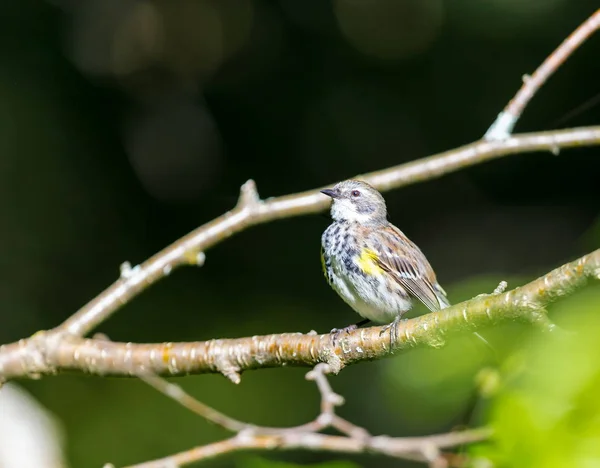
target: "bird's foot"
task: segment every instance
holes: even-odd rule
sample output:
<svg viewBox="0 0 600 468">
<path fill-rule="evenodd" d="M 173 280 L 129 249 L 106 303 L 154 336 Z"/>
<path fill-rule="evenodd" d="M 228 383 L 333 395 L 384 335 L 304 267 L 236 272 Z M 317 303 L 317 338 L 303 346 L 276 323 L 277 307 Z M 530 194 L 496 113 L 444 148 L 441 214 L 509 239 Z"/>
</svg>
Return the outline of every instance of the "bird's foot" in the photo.
<svg viewBox="0 0 600 468">
<path fill-rule="evenodd" d="M 384 326 L 380 332 L 380 336 L 384 334 L 388 329 L 390 333 L 390 350 L 393 344 L 397 342 L 398 338 L 398 326 L 401 320 L 402 320 L 399 314 L 394 320 L 394 321 L 389 324 Z"/>
<path fill-rule="evenodd" d="M 357 324 L 353 324 L 348 326 L 341 329 L 333 328 L 330 332 L 332 344 L 335 347 L 338 341 L 340 335 L 345 332 L 346 333 L 350 333 L 350 332 L 355 330 L 359 327 L 358 326 Z"/>
<path fill-rule="evenodd" d="M 330 331 L 332 342 L 332 346 L 335 346 L 341 333 L 345 332 L 349 333 L 364 325 L 368 324 L 370 321 L 369 319 L 365 319 L 355 324 L 353 324 L 341 329 L 337 329 L 335 328 Z"/>
</svg>

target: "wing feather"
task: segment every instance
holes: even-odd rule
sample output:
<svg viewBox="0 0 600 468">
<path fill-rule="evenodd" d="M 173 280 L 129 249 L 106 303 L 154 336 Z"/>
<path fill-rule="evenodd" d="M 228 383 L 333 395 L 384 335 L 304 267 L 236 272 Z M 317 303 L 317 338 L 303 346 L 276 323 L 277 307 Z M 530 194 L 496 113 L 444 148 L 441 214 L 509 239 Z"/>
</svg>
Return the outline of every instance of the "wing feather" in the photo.
<svg viewBox="0 0 600 468">
<path fill-rule="evenodd" d="M 383 229 L 375 231 L 371 237 L 376 251 L 378 253 L 376 261 L 377 265 L 392 276 L 397 283 L 401 286 L 412 296 L 420 301 L 431 311 L 436 311 L 449 305 L 443 290 L 438 284 L 434 272 L 423 253 L 400 231 L 391 225 Z"/>
<path fill-rule="evenodd" d="M 327 282 L 331 285 L 331 279 L 329 273 L 329 258 L 330 257 L 326 256 L 325 251 L 323 247 L 321 247 L 320 254 L 321 263 L 323 272 Z"/>
</svg>

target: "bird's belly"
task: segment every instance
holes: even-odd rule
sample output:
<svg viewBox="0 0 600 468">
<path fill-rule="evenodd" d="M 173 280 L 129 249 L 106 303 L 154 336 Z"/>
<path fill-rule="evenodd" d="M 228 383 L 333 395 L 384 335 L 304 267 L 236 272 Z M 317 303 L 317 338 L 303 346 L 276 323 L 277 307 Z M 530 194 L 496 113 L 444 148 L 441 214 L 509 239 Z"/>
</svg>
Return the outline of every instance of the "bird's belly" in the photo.
<svg viewBox="0 0 600 468">
<path fill-rule="evenodd" d="M 391 307 L 382 301 L 374 302 L 368 302 L 364 300 L 359 296 L 357 296 L 356 300 L 350 305 L 359 315 L 376 323 L 390 323 L 399 315 L 409 309 L 402 310 L 396 307 Z"/>
<path fill-rule="evenodd" d="M 361 272 L 349 272 L 345 270 L 345 275 L 340 275 L 334 260 L 332 279 L 332 286 L 345 302 L 353 308 L 359 315 L 376 323 L 390 323 L 398 316 L 408 311 L 411 307 L 411 302 L 407 295 L 399 286 L 389 289 L 384 277 L 378 274 L 368 276 Z"/>
</svg>

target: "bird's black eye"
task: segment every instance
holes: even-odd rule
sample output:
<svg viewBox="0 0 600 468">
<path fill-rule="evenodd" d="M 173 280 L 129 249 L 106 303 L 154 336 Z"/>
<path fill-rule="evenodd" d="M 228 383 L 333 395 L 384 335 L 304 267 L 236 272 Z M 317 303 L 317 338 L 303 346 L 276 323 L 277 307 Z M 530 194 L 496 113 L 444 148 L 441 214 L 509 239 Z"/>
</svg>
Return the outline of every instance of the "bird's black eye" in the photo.
<svg viewBox="0 0 600 468">
<path fill-rule="evenodd" d="M 351 194 L 353 197 L 357 197 L 360 196 L 361 192 L 357 190 L 353 190 L 351 193 Z"/>
</svg>

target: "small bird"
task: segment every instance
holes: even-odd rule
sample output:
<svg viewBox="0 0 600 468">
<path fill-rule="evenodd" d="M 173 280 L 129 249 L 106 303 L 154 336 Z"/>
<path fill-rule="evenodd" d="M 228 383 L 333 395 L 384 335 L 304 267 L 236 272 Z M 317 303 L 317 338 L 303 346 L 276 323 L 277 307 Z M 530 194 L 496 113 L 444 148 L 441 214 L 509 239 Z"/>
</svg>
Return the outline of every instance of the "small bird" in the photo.
<svg viewBox="0 0 600 468">
<path fill-rule="evenodd" d="M 331 189 L 320 190 L 322 193 L 332 198 L 331 215 L 333 222 L 322 234 L 321 260 L 325 276 L 331 287 L 365 320 L 340 330 L 332 330 L 334 343 L 340 332 L 352 330 L 371 321 L 382 324 L 389 324 L 382 332 L 392 327 L 389 333 L 393 333 L 402 316 L 411 309 L 414 299 L 420 301 L 431 311 L 437 311 L 450 305 L 445 292 L 438 282 L 434 271 L 421 250 L 396 227 L 387 220 L 387 210 L 384 198 L 376 189 L 363 181 L 347 180 L 337 184 Z"/>
</svg>

